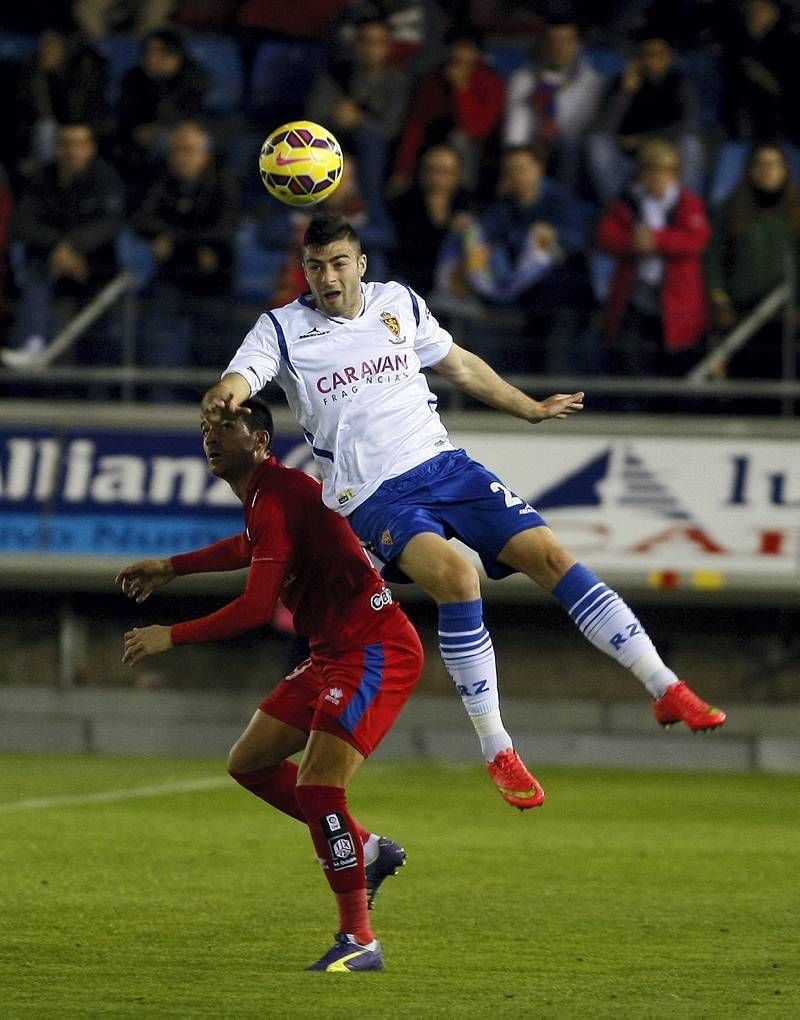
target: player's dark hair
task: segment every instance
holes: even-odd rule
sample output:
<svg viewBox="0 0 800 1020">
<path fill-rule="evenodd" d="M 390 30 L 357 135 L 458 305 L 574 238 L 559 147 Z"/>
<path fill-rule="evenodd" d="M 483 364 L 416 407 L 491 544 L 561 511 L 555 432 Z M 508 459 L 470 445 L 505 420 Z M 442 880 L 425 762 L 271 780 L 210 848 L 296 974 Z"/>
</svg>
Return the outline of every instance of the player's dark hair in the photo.
<svg viewBox="0 0 800 1020">
<path fill-rule="evenodd" d="M 272 449 L 274 437 L 274 430 L 273 417 L 270 409 L 266 402 L 257 397 L 250 397 L 240 405 L 250 410 L 250 415 L 243 415 L 241 419 L 250 433 L 261 430 L 266 431 L 269 436 L 268 446 Z"/>
<path fill-rule="evenodd" d="M 305 233 L 303 244 L 304 249 L 311 248 L 324 247 L 336 241 L 346 240 L 352 244 L 361 252 L 362 248 L 360 237 L 350 223 L 341 214 L 321 213 L 313 217 Z"/>
</svg>

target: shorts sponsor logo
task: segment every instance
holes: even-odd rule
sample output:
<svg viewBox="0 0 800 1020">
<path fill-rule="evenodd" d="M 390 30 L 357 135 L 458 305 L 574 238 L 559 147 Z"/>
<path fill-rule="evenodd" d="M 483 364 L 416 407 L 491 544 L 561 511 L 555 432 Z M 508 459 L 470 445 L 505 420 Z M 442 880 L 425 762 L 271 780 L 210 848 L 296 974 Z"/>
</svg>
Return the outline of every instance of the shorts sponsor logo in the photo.
<svg viewBox="0 0 800 1020">
<path fill-rule="evenodd" d="M 331 853 L 332 866 L 334 871 L 344 870 L 357 866 L 357 858 L 352 837 L 349 832 L 344 832 L 339 836 L 328 840 Z"/>
<path fill-rule="evenodd" d="M 343 692 L 341 688 L 333 687 L 325 694 L 325 700 L 338 707 L 343 697 Z"/>
<path fill-rule="evenodd" d="M 381 538 L 381 544 L 390 546 L 393 545 L 393 538 L 389 529 L 385 529 L 382 533 Z"/>
<path fill-rule="evenodd" d="M 373 609 L 377 611 L 381 610 L 384 606 L 389 605 L 393 602 L 393 597 L 391 593 L 388 589 L 384 588 L 381 592 L 376 593 L 371 596 L 370 604 Z"/>
</svg>

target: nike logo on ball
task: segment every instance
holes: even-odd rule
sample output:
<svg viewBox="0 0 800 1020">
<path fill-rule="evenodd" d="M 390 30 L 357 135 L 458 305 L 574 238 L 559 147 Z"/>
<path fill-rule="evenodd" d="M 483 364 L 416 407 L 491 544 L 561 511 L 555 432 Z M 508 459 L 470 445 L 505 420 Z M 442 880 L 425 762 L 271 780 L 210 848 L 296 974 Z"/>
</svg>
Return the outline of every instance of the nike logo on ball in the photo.
<svg viewBox="0 0 800 1020">
<path fill-rule="evenodd" d="M 284 158 L 282 155 L 278 154 L 276 158 L 276 162 L 278 166 L 286 166 L 303 161 L 306 157 L 290 158 Z"/>
</svg>

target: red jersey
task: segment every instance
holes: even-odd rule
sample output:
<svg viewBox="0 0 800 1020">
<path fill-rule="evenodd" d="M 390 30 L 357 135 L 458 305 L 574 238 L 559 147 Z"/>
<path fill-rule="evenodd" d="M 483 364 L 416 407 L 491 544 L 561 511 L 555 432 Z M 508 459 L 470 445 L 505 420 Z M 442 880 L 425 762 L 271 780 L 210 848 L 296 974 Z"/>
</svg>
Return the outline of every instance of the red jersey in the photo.
<svg viewBox="0 0 800 1020">
<path fill-rule="evenodd" d="M 403 615 L 345 519 L 322 504 L 320 484 L 300 470 L 285 467 L 272 456 L 253 472 L 244 503 L 245 532 L 198 551 L 173 556 L 171 562 L 177 575 L 250 567 L 245 590 L 239 598 L 208 616 L 172 626 L 173 645 L 226 639 L 271 622 L 278 597 L 292 614 L 296 632 L 308 637 L 312 652 L 330 652 L 373 642 L 398 615 Z"/>
</svg>

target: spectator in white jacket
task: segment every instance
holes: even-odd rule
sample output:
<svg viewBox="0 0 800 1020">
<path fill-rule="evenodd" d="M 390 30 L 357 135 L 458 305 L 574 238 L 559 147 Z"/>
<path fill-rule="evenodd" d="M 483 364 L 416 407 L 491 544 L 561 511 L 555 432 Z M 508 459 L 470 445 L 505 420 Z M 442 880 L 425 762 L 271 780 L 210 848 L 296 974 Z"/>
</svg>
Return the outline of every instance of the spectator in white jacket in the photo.
<svg viewBox="0 0 800 1020">
<path fill-rule="evenodd" d="M 577 185 L 583 135 L 590 129 L 605 90 L 605 79 L 582 53 L 582 42 L 579 27 L 574 21 L 551 19 L 545 27 L 541 58 L 515 71 L 509 79 L 503 135 L 506 146 L 535 145 L 549 154 L 548 173 L 570 189 Z"/>
</svg>

